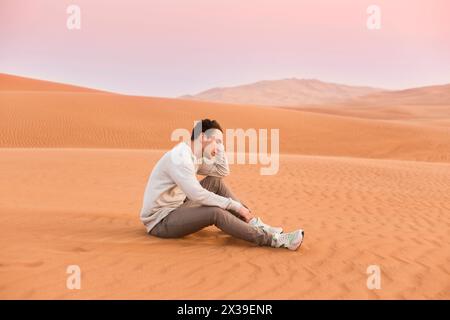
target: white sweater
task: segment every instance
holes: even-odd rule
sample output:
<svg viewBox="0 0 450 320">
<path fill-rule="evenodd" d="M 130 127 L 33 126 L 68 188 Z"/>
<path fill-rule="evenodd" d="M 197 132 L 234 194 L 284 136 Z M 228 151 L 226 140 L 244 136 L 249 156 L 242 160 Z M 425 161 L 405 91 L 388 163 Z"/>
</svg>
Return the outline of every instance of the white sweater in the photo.
<svg viewBox="0 0 450 320">
<path fill-rule="evenodd" d="M 206 163 L 203 158 L 199 161 L 193 153 L 191 147 L 185 142 L 181 142 L 164 154 L 154 167 L 149 178 L 144 194 L 143 205 L 140 215 L 141 220 L 146 227 L 148 232 L 159 222 L 171 212 L 180 206 L 184 201 L 186 197 L 191 200 L 201 205 L 210 206 L 217 206 L 224 209 L 231 209 L 237 211 L 242 207 L 242 204 L 230 198 L 226 198 L 204 189 L 196 178 L 196 174 L 222 177 L 229 174 L 229 168 L 227 159 L 224 151 L 223 144 L 219 144 L 214 164 Z"/>
</svg>

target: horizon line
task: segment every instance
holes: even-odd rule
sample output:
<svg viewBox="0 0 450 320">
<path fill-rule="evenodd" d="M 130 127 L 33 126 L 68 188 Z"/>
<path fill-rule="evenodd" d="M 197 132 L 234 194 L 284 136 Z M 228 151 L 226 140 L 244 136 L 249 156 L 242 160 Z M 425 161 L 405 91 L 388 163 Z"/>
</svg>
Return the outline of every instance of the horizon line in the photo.
<svg viewBox="0 0 450 320">
<path fill-rule="evenodd" d="M 5 72 L 0 70 L 0 74 L 24 78 L 33 80 L 51 82 L 63 85 L 69 85 L 92 90 L 103 91 L 106 93 L 130 96 L 143 97 L 165 98 L 170 99 L 182 99 L 187 96 L 192 96 L 214 89 L 223 89 L 243 86 L 265 81 L 277 81 L 294 79 L 299 80 L 310 80 L 319 81 L 325 83 L 358 87 L 366 87 L 380 90 L 381 91 L 401 91 L 436 86 L 441 86 L 450 84 L 450 82 L 427 84 L 408 87 L 396 88 L 390 88 L 361 84 L 355 84 L 342 82 L 330 81 L 314 78 L 307 77 L 303 78 L 299 78 L 295 76 L 272 79 L 262 79 L 251 82 L 231 85 L 217 86 L 208 88 L 194 93 L 188 93 L 174 96 L 158 95 L 150 95 L 142 93 L 125 92 L 120 90 L 110 89 L 105 87 L 86 84 L 82 84 L 63 80 L 58 80 L 33 76 L 34 75 L 28 75 Z"/>
</svg>

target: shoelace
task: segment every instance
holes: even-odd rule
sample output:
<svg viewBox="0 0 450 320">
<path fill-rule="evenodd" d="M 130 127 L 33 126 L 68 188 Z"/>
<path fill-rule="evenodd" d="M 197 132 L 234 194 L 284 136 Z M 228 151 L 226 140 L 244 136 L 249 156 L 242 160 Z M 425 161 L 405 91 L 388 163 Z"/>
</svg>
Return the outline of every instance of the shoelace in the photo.
<svg viewBox="0 0 450 320">
<path fill-rule="evenodd" d="M 275 227 L 273 227 L 264 223 L 260 218 L 256 218 L 258 219 L 256 221 L 252 223 L 253 226 L 271 233 L 280 233 L 281 229 L 280 231 L 279 228 Z"/>
<path fill-rule="evenodd" d="M 282 243 L 289 242 L 289 243 L 295 238 L 295 234 L 293 233 L 286 233 L 284 234 L 279 234 L 277 239 L 279 243 L 282 242 Z"/>
<path fill-rule="evenodd" d="M 260 228 L 273 229 L 275 229 L 275 228 L 266 224 L 265 224 L 259 217 L 255 223 L 255 227 L 256 226 Z"/>
<path fill-rule="evenodd" d="M 253 226 L 258 228 L 262 228 L 269 227 L 263 223 L 258 217 L 255 221 L 255 222 L 252 223 Z"/>
</svg>

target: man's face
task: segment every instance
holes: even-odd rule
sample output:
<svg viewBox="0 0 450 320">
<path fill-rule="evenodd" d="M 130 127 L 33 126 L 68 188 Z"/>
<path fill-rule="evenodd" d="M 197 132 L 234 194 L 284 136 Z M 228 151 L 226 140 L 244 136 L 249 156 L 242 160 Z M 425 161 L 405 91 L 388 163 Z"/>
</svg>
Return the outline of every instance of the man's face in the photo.
<svg viewBox="0 0 450 320">
<path fill-rule="evenodd" d="M 209 159 L 210 159 L 216 155 L 217 151 L 218 144 L 223 144 L 223 135 L 221 131 L 217 129 L 211 129 L 206 132 L 202 134 L 202 150 L 203 156 Z"/>
</svg>

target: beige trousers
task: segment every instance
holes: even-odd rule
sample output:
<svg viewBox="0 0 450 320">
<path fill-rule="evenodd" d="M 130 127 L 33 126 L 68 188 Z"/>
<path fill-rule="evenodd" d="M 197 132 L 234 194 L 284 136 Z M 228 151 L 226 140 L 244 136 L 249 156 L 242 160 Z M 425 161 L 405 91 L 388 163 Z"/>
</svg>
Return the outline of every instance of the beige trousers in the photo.
<svg viewBox="0 0 450 320">
<path fill-rule="evenodd" d="M 240 218 L 239 214 L 230 210 L 225 210 L 219 207 L 213 206 L 203 206 L 195 203 L 187 198 L 184 203 L 178 208 L 173 211 L 155 226 L 150 232 L 151 235 L 163 238 L 179 238 L 196 232 L 208 226 L 214 225 L 227 234 L 240 239 L 262 246 L 270 246 L 272 241 L 272 235 L 263 230 L 250 225 Z M 233 199 L 240 202 L 226 185 L 222 179 L 218 177 L 207 176 L 199 182 L 204 188 L 221 196 Z"/>
</svg>

